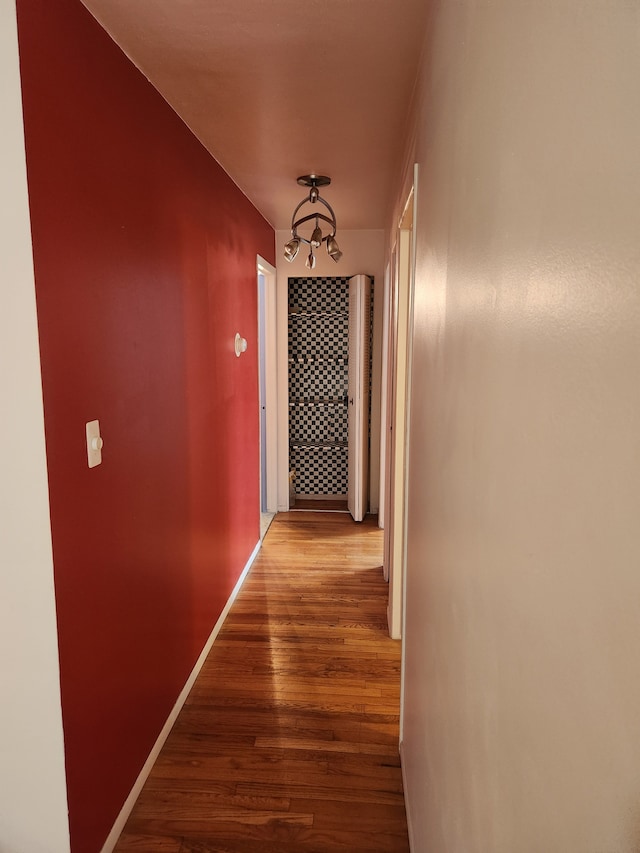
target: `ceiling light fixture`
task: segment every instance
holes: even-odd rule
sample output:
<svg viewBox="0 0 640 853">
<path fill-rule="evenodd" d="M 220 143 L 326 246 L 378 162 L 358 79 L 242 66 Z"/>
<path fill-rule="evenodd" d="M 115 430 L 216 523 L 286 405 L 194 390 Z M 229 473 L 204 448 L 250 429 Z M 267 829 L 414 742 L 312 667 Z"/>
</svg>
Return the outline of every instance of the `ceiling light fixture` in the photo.
<svg viewBox="0 0 640 853">
<path fill-rule="evenodd" d="M 310 188 L 309 196 L 304 198 L 297 206 L 292 214 L 291 239 L 284 245 L 284 256 L 287 261 L 292 262 L 298 255 L 301 243 L 309 244 L 310 250 L 305 263 L 308 269 L 314 269 L 316 264 L 314 250 L 320 247 L 322 243 L 326 242 L 327 253 L 335 262 L 339 261 L 342 255 L 335 237 L 337 227 L 335 213 L 329 204 L 320 195 L 318 187 L 328 186 L 331 182 L 330 177 L 311 174 L 298 177 L 297 183 Z M 329 216 L 322 212 L 316 211 L 296 219 L 297 215 L 305 204 L 322 204 L 328 212 Z M 308 222 L 316 222 L 309 238 L 300 235 L 297 228 Z M 323 234 L 320 221 L 327 222 L 330 227 L 330 233 Z"/>
</svg>

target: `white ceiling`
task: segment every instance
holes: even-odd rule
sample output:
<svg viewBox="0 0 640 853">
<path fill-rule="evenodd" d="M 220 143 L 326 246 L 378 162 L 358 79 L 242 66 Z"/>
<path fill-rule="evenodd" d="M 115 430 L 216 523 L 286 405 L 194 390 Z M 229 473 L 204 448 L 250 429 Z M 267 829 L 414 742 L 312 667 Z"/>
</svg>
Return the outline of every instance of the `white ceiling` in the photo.
<svg viewBox="0 0 640 853">
<path fill-rule="evenodd" d="M 292 210 L 306 192 L 295 183 L 298 175 L 313 172 L 330 176 L 333 184 L 321 193 L 335 209 L 339 229 L 373 229 L 385 227 L 392 190 L 399 173 L 409 105 L 429 0 L 134 0 L 82 0 L 86 6 L 160 92 L 272 225 L 281 230 L 290 227 Z"/>
</svg>

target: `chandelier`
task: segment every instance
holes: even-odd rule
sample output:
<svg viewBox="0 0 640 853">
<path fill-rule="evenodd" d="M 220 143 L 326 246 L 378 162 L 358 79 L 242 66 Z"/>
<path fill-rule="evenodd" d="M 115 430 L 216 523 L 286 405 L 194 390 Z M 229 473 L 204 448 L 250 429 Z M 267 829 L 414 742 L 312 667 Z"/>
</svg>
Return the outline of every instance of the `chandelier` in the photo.
<svg viewBox="0 0 640 853">
<path fill-rule="evenodd" d="M 335 237 L 337 227 L 335 214 L 331 207 L 320 195 L 318 187 L 328 186 L 331 182 L 331 178 L 324 176 L 311 174 L 298 177 L 297 184 L 310 188 L 309 195 L 300 202 L 295 209 L 292 216 L 291 232 L 292 238 L 285 244 L 284 255 L 286 260 L 292 262 L 298 255 L 301 243 L 309 245 L 310 249 L 305 264 L 308 269 L 314 269 L 316 264 L 315 250 L 325 241 L 328 255 L 337 263 L 342 255 Z M 307 204 L 314 206 L 319 205 L 323 206 L 329 215 L 318 210 L 297 218 L 299 211 Z M 298 228 L 305 223 L 314 223 L 314 227 L 308 238 L 299 233 Z M 324 235 L 320 224 L 321 221 L 330 225 L 330 232 Z"/>
</svg>

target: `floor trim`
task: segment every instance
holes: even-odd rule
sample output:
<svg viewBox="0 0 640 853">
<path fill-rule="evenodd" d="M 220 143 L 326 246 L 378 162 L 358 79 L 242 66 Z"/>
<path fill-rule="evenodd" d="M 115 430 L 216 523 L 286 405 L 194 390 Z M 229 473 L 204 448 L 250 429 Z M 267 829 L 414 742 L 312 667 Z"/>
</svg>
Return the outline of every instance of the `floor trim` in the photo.
<svg viewBox="0 0 640 853">
<path fill-rule="evenodd" d="M 399 745 L 400 761 L 402 774 L 403 788 L 403 792 L 409 840 L 409 847 L 410 853 L 415 850 L 411 816 L 409 808 L 407 792 L 407 780 L 405 768 L 404 751 L 404 741 L 401 741 Z"/>
<path fill-rule="evenodd" d="M 102 848 L 100 853 L 112 853 L 151 770 L 198 675 L 236 597 L 242 586 L 251 567 L 259 552 L 262 542 L 258 541 L 239 578 L 204 647 L 195 665 L 151 751 L 114 824 Z"/>
</svg>

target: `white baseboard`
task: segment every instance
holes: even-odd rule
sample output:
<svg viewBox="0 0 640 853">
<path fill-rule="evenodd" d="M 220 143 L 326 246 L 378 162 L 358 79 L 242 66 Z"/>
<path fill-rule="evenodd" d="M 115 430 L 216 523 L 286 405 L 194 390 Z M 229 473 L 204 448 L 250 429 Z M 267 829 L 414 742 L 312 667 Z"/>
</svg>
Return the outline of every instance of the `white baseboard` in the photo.
<svg viewBox="0 0 640 853">
<path fill-rule="evenodd" d="M 200 671 L 235 599 L 261 547 L 260 540 L 256 545 L 243 570 L 194 667 L 154 745 L 103 846 L 100 853 L 112 853 L 120 835 L 151 770 Z"/>
<path fill-rule="evenodd" d="M 414 841 L 414 837 L 412 827 L 411 813 L 409 807 L 407 792 L 407 780 L 405 770 L 405 766 L 403 746 L 403 741 L 401 741 L 399 747 L 403 787 L 403 792 L 409 839 L 409 849 L 411 853 L 415 850 Z"/>
</svg>

